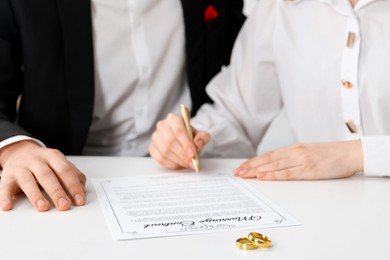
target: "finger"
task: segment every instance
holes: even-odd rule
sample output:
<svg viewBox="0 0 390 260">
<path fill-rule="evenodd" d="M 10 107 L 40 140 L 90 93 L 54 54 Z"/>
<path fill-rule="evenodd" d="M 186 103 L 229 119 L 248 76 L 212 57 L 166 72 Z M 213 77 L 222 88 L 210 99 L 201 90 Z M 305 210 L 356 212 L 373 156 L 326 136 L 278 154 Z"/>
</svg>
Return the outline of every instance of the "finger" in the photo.
<svg viewBox="0 0 390 260">
<path fill-rule="evenodd" d="M 258 173 L 256 176 L 257 179 L 262 180 L 278 181 L 291 180 L 303 180 L 308 179 L 301 173 L 305 171 L 304 170 L 302 166 L 296 166 L 298 167 L 293 167 L 285 169 L 278 171 L 266 172 Z"/>
<path fill-rule="evenodd" d="M 16 180 L 17 184 L 20 188 L 25 194 L 31 203 L 35 206 L 36 210 L 40 212 L 49 210 L 50 206 L 50 204 L 46 199 L 42 193 L 40 189 L 36 180 L 33 175 L 30 171 L 23 171 L 23 170 L 17 174 Z"/>
<path fill-rule="evenodd" d="M 182 168 L 181 166 L 177 164 L 166 159 L 154 146 L 151 146 L 149 150 L 151 156 L 161 165 L 169 169 L 174 170 Z"/>
<path fill-rule="evenodd" d="M 167 118 L 167 122 L 168 122 L 170 126 L 174 136 L 177 138 L 182 148 L 185 152 L 187 161 L 187 165 L 190 165 L 193 157 L 194 157 L 196 152 L 196 148 L 193 142 L 190 138 L 186 129 L 185 126 L 184 122 L 182 118 L 175 114 L 169 114 Z"/>
<path fill-rule="evenodd" d="M 3 211 L 7 211 L 12 209 L 13 205 L 13 196 L 16 194 L 17 186 L 16 182 L 13 180 L 6 180 L 4 177 L 2 180 L 1 178 L 0 189 L 0 206 Z"/>
<path fill-rule="evenodd" d="M 194 134 L 194 142 L 196 146 L 198 152 L 200 152 L 203 148 L 206 144 L 207 145 L 211 138 L 210 134 L 208 132 L 202 131 L 196 131 L 195 129 Z"/>
<path fill-rule="evenodd" d="M 248 160 L 243 163 L 235 170 L 234 171 L 235 175 L 242 175 L 246 174 L 249 170 L 271 163 L 278 160 L 282 160 L 288 158 L 291 154 L 290 149 L 291 148 L 287 147 L 285 148 L 281 148 L 271 151 L 266 152 L 261 155 L 252 158 Z"/>
<path fill-rule="evenodd" d="M 84 189 L 85 192 L 85 188 L 87 179 L 85 175 L 85 174 L 80 171 L 78 173 L 78 177 L 80 181 L 81 184 L 82 182 Z"/>
<path fill-rule="evenodd" d="M 249 159 L 241 164 L 234 172 L 239 175 L 241 176 L 247 174 L 249 170 L 258 167 L 262 165 L 267 164 L 275 160 L 275 152 L 273 151 L 269 151 L 263 154 Z"/>
<path fill-rule="evenodd" d="M 72 199 L 73 205 L 80 206 L 85 205 L 86 199 L 85 188 L 86 178 L 84 174 L 72 163 L 68 161 L 64 155 L 56 150 L 54 150 L 53 153 L 60 153 L 56 156 L 50 157 L 49 165 L 56 175 L 60 183 Z"/>
<path fill-rule="evenodd" d="M 66 192 L 62 186 L 55 173 L 47 164 L 40 163 L 38 164 L 34 164 L 31 169 L 35 177 L 38 182 L 46 192 L 50 198 L 57 209 L 61 211 L 67 210 L 71 207 L 71 203 Z"/>
<path fill-rule="evenodd" d="M 166 122 L 158 123 L 157 131 L 153 134 L 152 138 L 155 145 L 159 152 L 166 160 L 179 165 L 186 168 L 188 167 L 188 163 L 187 154 L 183 147 L 177 138 L 177 137 L 173 132 L 171 128 Z"/>
<path fill-rule="evenodd" d="M 259 173 L 263 173 L 267 172 L 267 173 L 275 171 L 279 171 L 290 168 L 301 166 L 301 163 L 294 160 L 288 159 L 286 159 L 282 160 L 277 160 L 251 169 L 247 171 L 242 171 L 235 175 L 244 178 L 252 178 L 256 177 Z"/>
</svg>

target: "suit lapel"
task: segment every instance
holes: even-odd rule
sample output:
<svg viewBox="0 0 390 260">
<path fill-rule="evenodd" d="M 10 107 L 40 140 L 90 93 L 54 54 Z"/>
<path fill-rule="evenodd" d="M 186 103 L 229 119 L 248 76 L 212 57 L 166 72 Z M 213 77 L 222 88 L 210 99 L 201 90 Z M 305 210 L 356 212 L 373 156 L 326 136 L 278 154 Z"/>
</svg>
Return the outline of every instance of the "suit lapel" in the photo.
<svg viewBox="0 0 390 260">
<path fill-rule="evenodd" d="M 89 129 L 93 111 L 94 89 L 93 47 L 90 0 L 56 0 L 58 5 L 58 9 L 62 31 L 64 47 L 65 63 L 65 81 L 68 91 L 68 99 L 70 119 L 69 131 L 70 149 L 69 154 L 77 154 L 81 152 L 85 142 Z"/>
</svg>

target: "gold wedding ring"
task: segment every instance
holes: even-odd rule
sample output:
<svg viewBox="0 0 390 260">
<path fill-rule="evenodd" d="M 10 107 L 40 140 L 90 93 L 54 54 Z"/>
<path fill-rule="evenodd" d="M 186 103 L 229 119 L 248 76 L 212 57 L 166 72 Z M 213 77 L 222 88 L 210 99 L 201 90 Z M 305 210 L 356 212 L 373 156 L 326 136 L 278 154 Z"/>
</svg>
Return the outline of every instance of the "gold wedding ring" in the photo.
<svg viewBox="0 0 390 260">
<path fill-rule="evenodd" d="M 250 250 L 260 248 L 269 249 L 271 246 L 272 241 L 266 236 L 262 234 L 254 232 L 250 232 L 252 233 L 249 233 L 248 237 L 236 239 L 236 247 L 242 250 Z"/>
<path fill-rule="evenodd" d="M 236 247 L 242 250 L 249 250 L 256 249 L 259 247 L 247 238 L 240 238 L 236 240 Z"/>
<path fill-rule="evenodd" d="M 250 241 L 258 247 L 262 248 L 266 248 L 267 249 L 271 247 L 271 245 L 272 241 L 266 236 L 259 233 L 253 232 L 251 232 L 248 236 L 248 240 Z"/>
</svg>

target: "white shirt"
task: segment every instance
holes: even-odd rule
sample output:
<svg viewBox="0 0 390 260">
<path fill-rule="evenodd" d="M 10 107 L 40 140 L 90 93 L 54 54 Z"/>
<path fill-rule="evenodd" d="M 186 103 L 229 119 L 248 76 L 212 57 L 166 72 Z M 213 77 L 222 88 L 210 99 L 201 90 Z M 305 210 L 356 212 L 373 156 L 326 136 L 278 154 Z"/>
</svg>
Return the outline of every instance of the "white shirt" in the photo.
<svg viewBox="0 0 390 260">
<path fill-rule="evenodd" d="M 361 139 L 364 153 L 364 174 L 369 175 L 390 175 L 390 0 L 362 0 L 353 8 L 348 0 L 260 0 L 247 21 L 237 40 L 232 56 L 231 67 L 216 76 L 206 90 L 216 104 L 203 106 L 193 121 L 196 128 L 208 130 L 212 135 L 211 143 L 204 151 L 206 155 L 229 157 L 249 157 L 255 155 L 257 147 L 271 122 L 284 106 L 296 142 L 322 142 Z"/>
<path fill-rule="evenodd" d="M 184 22 L 181 3 L 179 0 L 92 0 L 92 15 L 95 67 L 95 106 L 91 127 L 83 153 L 88 154 L 145 156 L 148 152 L 148 146 L 157 121 L 163 118 L 171 111 L 180 111 L 180 103 L 191 105 L 189 90 L 186 83 L 185 62 L 185 43 Z"/>
<path fill-rule="evenodd" d="M 171 111 L 179 112 L 181 102 L 191 107 L 189 88 L 186 81 L 185 64 L 185 44 L 184 21 L 181 2 L 177 0 L 92 0 L 91 5 L 93 32 L 95 80 L 95 104 L 92 123 L 83 154 L 90 155 L 123 155 L 142 156 L 147 155 L 151 136 L 157 121 L 163 118 Z M 16 136 L 0 142 L 0 148 L 17 141 L 32 139 L 25 136 Z"/>
</svg>

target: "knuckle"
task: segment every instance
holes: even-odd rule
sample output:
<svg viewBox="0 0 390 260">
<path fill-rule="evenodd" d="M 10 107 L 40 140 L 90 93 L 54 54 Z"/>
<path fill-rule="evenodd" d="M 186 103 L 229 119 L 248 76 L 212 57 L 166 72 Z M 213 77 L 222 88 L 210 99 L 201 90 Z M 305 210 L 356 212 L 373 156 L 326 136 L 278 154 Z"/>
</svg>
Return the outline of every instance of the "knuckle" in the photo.
<svg viewBox="0 0 390 260">
<path fill-rule="evenodd" d="M 267 151 L 269 152 L 265 152 L 263 155 L 263 159 L 266 161 L 271 161 L 272 159 L 273 152 L 271 151 Z"/>
<path fill-rule="evenodd" d="M 76 194 L 80 194 L 84 195 L 84 189 L 80 182 L 76 182 L 78 183 L 74 183 L 74 185 L 70 185 L 67 189 L 68 194 L 72 197 Z"/>
<path fill-rule="evenodd" d="M 13 169 L 6 167 L 7 168 L 3 168 L 1 173 L 0 176 L 1 177 L 0 180 L 1 180 L 0 183 L 1 187 L 4 183 L 6 183 L 15 179 L 15 175 L 18 171 L 19 172 L 17 167 L 16 167 Z"/>
<path fill-rule="evenodd" d="M 75 171 L 75 168 L 73 164 L 65 162 L 61 163 L 60 163 L 57 168 L 59 172 L 57 173 L 59 174 L 73 172 Z"/>
<path fill-rule="evenodd" d="M 85 174 L 81 172 L 78 172 L 77 174 L 78 182 L 76 186 L 76 187 L 80 187 L 85 186 L 87 179 Z"/>
<path fill-rule="evenodd" d="M 85 184 L 87 177 L 86 179 L 86 175 L 84 173 L 80 172 L 78 175 L 80 180 L 84 182 Z"/>
<path fill-rule="evenodd" d="M 42 179 L 43 180 L 51 177 L 52 175 L 53 177 L 53 172 L 49 169 L 43 169 L 45 170 L 41 170 L 34 172 L 34 174 L 38 179 Z"/>
<path fill-rule="evenodd" d="M 52 149 L 48 148 L 47 150 L 46 148 L 46 152 L 47 156 L 59 157 L 63 157 L 63 154 L 57 149 Z"/>
<path fill-rule="evenodd" d="M 301 154 L 301 155 L 306 153 L 307 149 L 307 146 L 305 144 L 299 143 L 298 144 L 294 144 L 292 147 L 292 149 Z"/>
<path fill-rule="evenodd" d="M 296 143 L 291 146 L 293 150 L 294 149 L 299 149 L 303 147 L 303 144 L 301 143 Z"/>
<path fill-rule="evenodd" d="M 173 132 L 175 136 L 179 136 L 183 135 L 184 131 L 185 132 L 183 128 L 179 127 L 178 127 L 174 129 Z"/>
<path fill-rule="evenodd" d="M 16 164 L 9 165 L 12 167 L 12 168 L 18 171 L 22 171 L 37 165 L 37 161 L 38 163 L 41 159 L 40 156 L 34 153 L 31 154 L 24 157 L 22 162 L 20 163 L 17 161 L 14 161 L 14 163 L 16 162 Z"/>
<path fill-rule="evenodd" d="M 57 187 L 55 188 L 49 192 L 49 196 L 53 198 L 57 198 L 61 197 L 65 195 L 65 191 L 61 188 L 63 187 Z"/>
<path fill-rule="evenodd" d="M 11 196 L 14 194 L 18 193 L 19 187 L 15 181 L 7 179 L 5 181 L 2 177 L 0 184 L 0 198 L 10 197 Z"/>
<path fill-rule="evenodd" d="M 30 191 L 26 192 L 25 190 L 27 197 L 28 195 L 29 200 L 33 202 L 41 198 L 42 196 L 42 194 L 40 192 L 36 191 Z"/>
<path fill-rule="evenodd" d="M 43 196 L 41 191 L 38 186 L 39 185 L 31 185 L 33 186 L 29 186 L 23 187 L 25 186 L 18 186 L 20 187 L 20 191 L 24 193 L 28 198 L 32 202 L 42 197 Z M 11 194 L 14 195 L 13 191 L 11 191 Z"/>
<path fill-rule="evenodd" d="M 19 184 L 20 185 L 24 183 L 29 183 L 31 180 L 31 176 L 30 176 L 27 174 L 19 174 L 17 177 L 17 181 Z"/>
<path fill-rule="evenodd" d="M 157 122 L 156 127 L 157 130 L 162 130 L 160 129 L 164 128 L 165 124 L 165 121 L 163 120 L 161 120 Z"/>
<path fill-rule="evenodd" d="M 174 113 L 169 113 L 167 116 L 167 120 L 170 121 L 176 121 L 177 119 L 177 115 Z"/>
<path fill-rule="evenodd" d="M 55 156 L 59 156 L 57 155 L 61 152 L 60 151 L 56 149 L 52 149 L 48 148 L 47 150 L 46 148 L 46 152 L 48 155 Z"/>
</svg>

